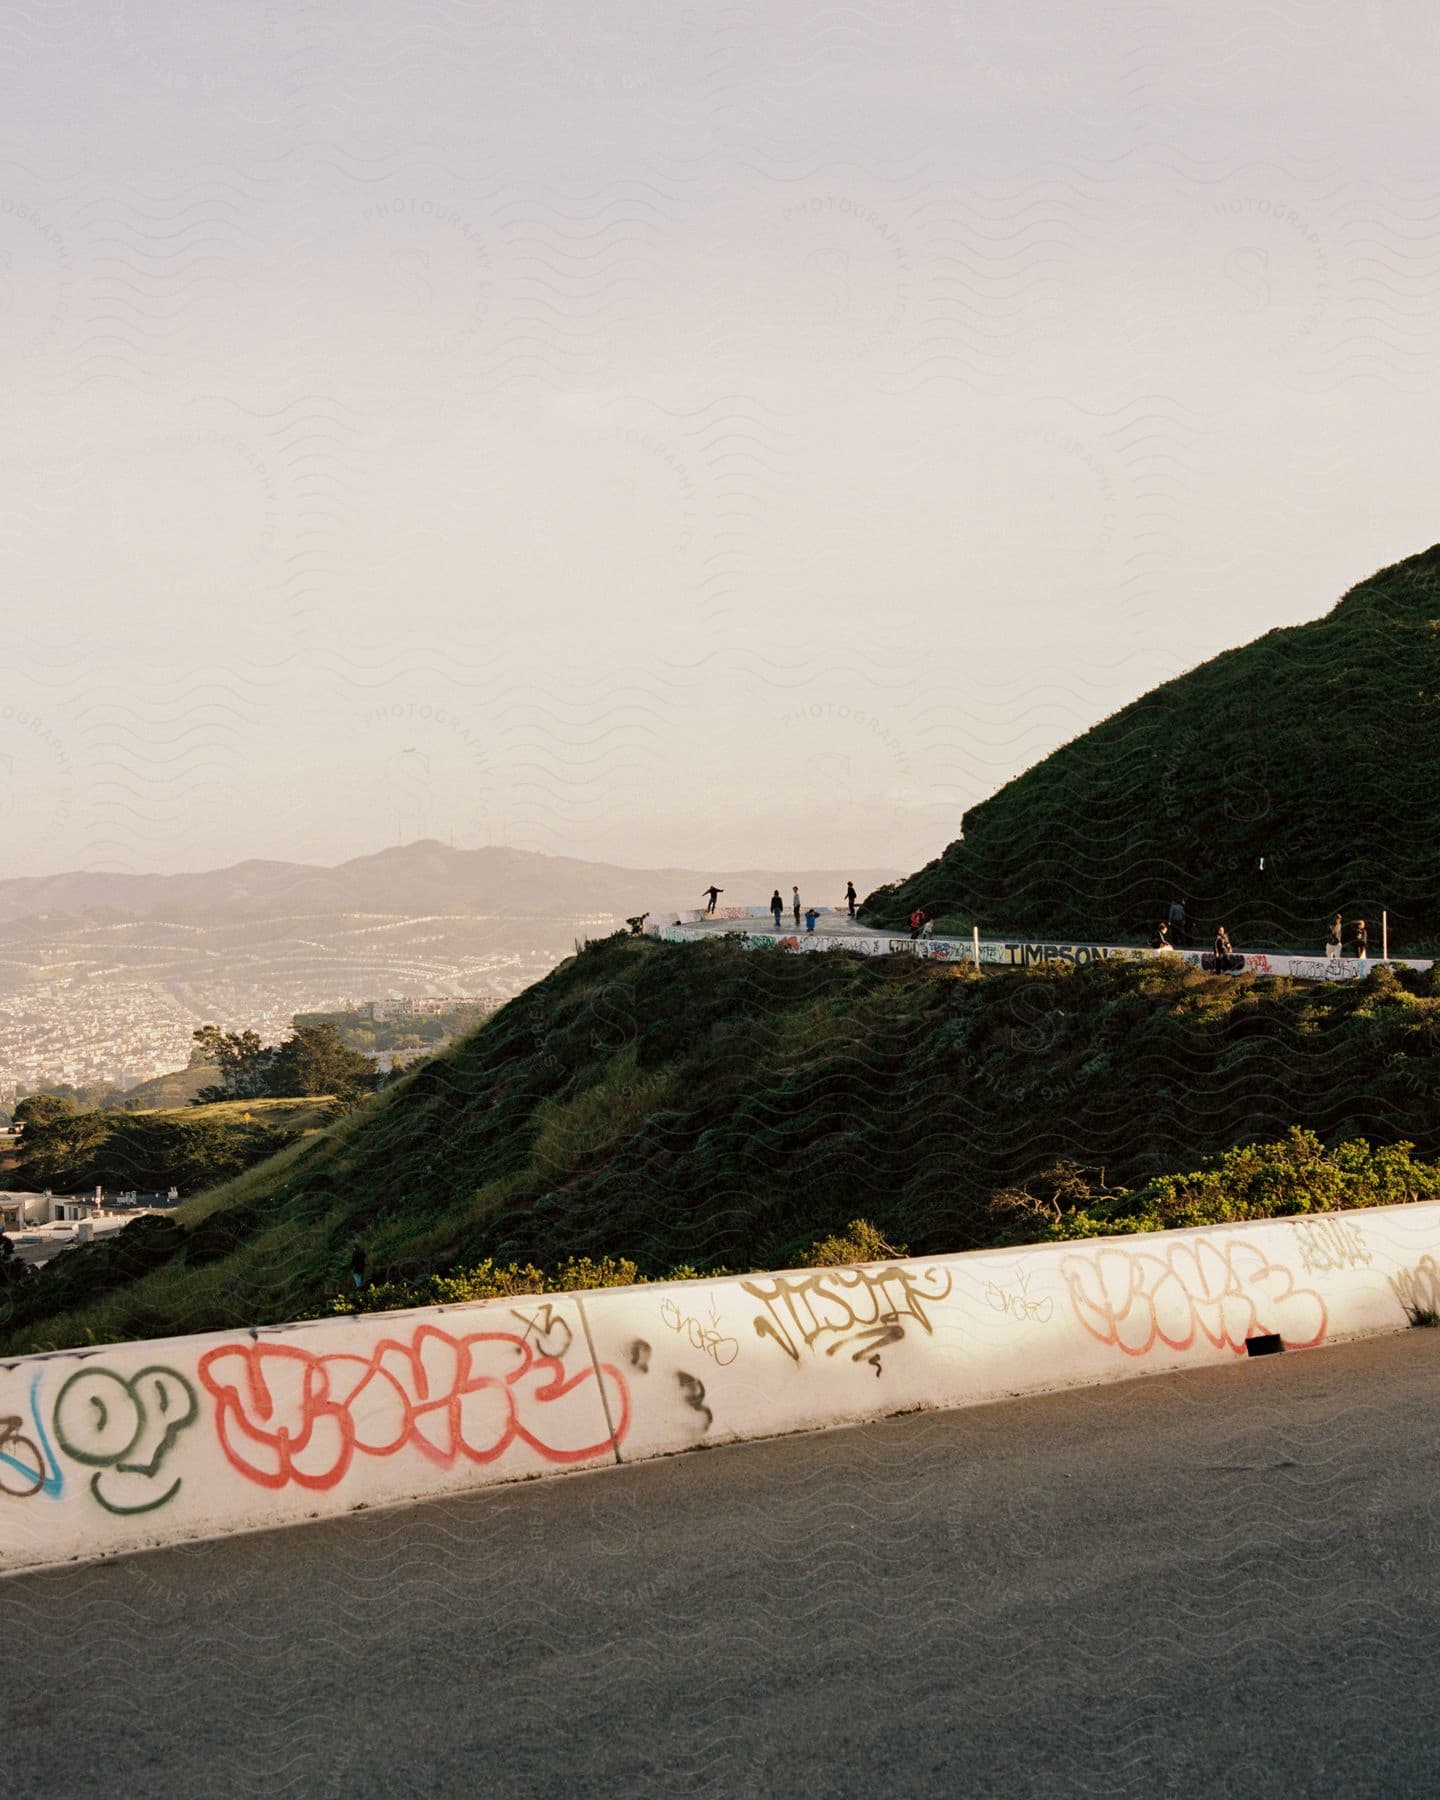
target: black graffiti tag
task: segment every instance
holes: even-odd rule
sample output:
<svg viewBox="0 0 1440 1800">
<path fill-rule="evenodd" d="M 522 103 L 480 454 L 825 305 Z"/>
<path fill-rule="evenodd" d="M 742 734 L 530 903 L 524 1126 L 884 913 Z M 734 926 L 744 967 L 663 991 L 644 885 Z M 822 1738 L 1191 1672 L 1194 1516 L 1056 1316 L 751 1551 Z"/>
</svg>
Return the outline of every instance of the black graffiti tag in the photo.
<svg viewBox="0 0 1440 1800">
<path fill-rule="evenodd" d="M 55 1402 L 54 1425 L 58 1446 L 75 1461 L 95 1470 L 89 1486 L 99 1504 L 112 1514 L 131 1515 L 153 1511 L 172 1500 L 182 1484 L 178 1478 L 157 1492 L 165 1460 L 176 1439 L 198 1416 L 197 1396 L 188 1379 L 173 1368 L 153 1364 L 127 1379 L 105 1368 L 84 1368 L 67 1379 Z"/>
<path fill-rule="evenodd" d="M 525 1325 L 524 1339 L 534 1341 L 541 1354 L 563 1360 L 568 1354 L 574 1337 L 569 1325 L 552 1304 L 545 1302 L 529 1313 L 517 1308 L 512 1308 L 512 1314 Z"/>
<path fill-rule="evenodd" d="M 713 1423 L 713 1412 L 705 1403 L 706 1390 L 704 1385 L 699 1379 L 681 1370 L 677 1375 L 677 1381 L 686 1405 L 704 1416 L 703 1430 L 708 1431 Z"/>
</svg>

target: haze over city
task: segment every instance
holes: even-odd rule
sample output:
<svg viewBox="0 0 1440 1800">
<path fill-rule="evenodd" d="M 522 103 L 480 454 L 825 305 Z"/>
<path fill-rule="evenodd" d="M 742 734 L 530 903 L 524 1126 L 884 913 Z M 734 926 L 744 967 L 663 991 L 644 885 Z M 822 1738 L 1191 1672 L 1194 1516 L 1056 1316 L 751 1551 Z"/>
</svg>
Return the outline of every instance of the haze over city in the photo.
<svg viewBox="0 0 1440 1800">
<path fill-rule="evenodd" d="M 1419 3 L 1327 12 L 1082 13 L 1059 3 L 700 9 L 333 5 L 251 12 L 205 3 L 16 15 L 9 26 L 26 74 L 8 98 L 0 205 L 0 354 L 6 370 L 6 658 L 0 705 L 0 819 L 6 872 L 205 869 L 253 856 L 333 862 L 425 836 L 653 866 L 917 865 L 955 835 L 963 809 L 1098 717 L 1222 647 L 1326 610 L 1339 588 L 1432 538 L 1429 473 L 1393 447 L 1429 435 L 1440 237 L 1425 168 L 1435 25 Z"/>
</svg>

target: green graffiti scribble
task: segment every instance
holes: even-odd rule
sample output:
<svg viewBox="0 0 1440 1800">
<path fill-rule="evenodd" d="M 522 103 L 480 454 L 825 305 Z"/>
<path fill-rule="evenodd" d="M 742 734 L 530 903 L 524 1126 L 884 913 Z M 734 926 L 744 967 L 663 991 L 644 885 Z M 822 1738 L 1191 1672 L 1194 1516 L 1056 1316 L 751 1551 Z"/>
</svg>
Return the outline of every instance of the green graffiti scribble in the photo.
<svg viewBox="0 0 1440 1800">
<path fill-rule="evenodd" d="M 89 1485 L 97 1502 L 109 1513 L 126 1516 L 152 1511 L 167 1504 L 181 1488 L 179 1477 L 163 1492 L 130 1505 L 114 1494 L 114 1475 L 154 1480 L 177 1437 L 198 1417 L 198 1400 L 190 1381 L 176 1369 L 152 1364 L 128 1379 L 102 1367 L 80 1369 L 66 1381 L 56 1399 L 53 1422 L 59 1448 L 76 1461 L 96 1470 Z M 113 1478 L 108 1493 L 104 1484 L 107 1474 Z"/>
</svg>

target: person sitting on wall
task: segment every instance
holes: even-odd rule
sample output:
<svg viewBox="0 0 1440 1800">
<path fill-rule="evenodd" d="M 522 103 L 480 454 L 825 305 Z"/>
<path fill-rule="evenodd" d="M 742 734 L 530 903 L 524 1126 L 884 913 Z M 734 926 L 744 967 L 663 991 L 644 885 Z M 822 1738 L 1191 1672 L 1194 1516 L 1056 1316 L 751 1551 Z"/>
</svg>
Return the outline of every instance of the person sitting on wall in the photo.
<svg viewBox="0 0 1440 1800">
<path fill-rule="evenodd" d="M 1217 927 L 1214 955 L 1216 972 L 1224 972 L 1232 968 L 1238 960 L 1234 955 L 1233 948 L 1226 929 L 1223 924 Z"/>
<path fill-rule="evenodd" d="M 1174 948 L 1170 936 L 1170 927 L 1167 921 L 1163 920 L 1158 922 L 1150 940 L 1150 948 L 1157 950 L 1168 950 Z"/>
</svg>

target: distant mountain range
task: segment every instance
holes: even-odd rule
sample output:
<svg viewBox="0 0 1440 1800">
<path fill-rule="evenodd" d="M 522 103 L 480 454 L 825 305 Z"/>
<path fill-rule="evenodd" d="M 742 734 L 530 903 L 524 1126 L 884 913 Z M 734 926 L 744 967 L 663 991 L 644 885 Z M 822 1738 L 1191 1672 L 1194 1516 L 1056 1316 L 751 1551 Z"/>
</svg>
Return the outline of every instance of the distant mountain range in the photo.
<svg viewBox="0 0 1440 1800">
<path fill-rule="evenodd" d="M 78 873 L 0 880 L 0 1099 L 44 1080 L 125 1082 L 184 1066 L 195 1026 L 206 1022 L 281 1037 L 295 1012 L 331 1009 L 347 1001 L 400 996 L 493 994 L 508 998 L 570 953 L 577 938 L 605 935 L 633 914 L 698 906 L 711 879 L 726 890 L 724 904 L 763 904 L 774 887 L 799 883 L 803 898 L 836 905 L 849 877 L 862 893 L 899 873 L 887 869 L 722 871 L 629 868 L 501 848 L 461 851 L 429 839 L 327 867 L 256 859 L 215 871 L 173 875 Z"/>
<path fill-rule="evenodd" d="M 873 869 L 702 871 L 680 868 L 638 869 L 497 847 L 459 851 L 432 839 L 355 858 L 333 867 L 255 859 L 217 870 L 173 875 L 80 872 L 0 880 L 0 923 L 121 914 L 133 918 L 211 921 L 385 912 L 457 916 L 500 913 L 556 919 L 604 912 L 616 915 L 700 904 L 700 890 L 713 880 L 726 889 L 727 902 L 763 904 L 777 882 L 786 892 L 797 881 L 804 895 L 834 904 L 851 878 L 862 892 L 899 872 Z"/>
</svg>

